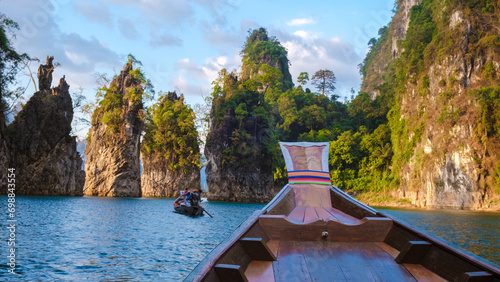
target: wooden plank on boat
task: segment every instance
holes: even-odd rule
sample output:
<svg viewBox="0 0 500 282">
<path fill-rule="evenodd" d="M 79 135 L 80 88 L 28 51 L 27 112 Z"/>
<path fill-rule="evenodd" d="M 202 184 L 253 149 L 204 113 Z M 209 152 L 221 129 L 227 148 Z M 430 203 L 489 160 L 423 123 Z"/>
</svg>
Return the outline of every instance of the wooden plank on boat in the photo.
<svg viewBox="0 0 500 282">
<path fill-rule="evenodd" d="M 325 208 L 325 211 L 326 210 L 339 221 L 346 224 L 356 224 L 360 220 L 343 212 L 335 208 L 330 208 L 332 207 L 328 208 Z"/>
<path fill-rule="evenodd" d="M 291 221 L 300 222 L 304 222 L 304 218 L 306 209 L 305 207 L 297 207 L 293 209 L 293 210 L 287 217 L 288 220 Z"/>
<path fill-rule="evenodd" d="M 331 207 L 331 204 L 329 188 L 330 186 L 325 185 L 313 184 L 293 184 L 293 188 L 295 196 L 295 202 L 297 207 Z"/>
<path fill-rule="evenodd" d="M 331 231 L 327 238 L 330 241 L 356 241 L 379 242 L 383 241 L 390 229 L 392 224 L 392 220 L 387 218 L 366 218 L 361 220 L 355 225 L 348 225 L 335 221 L 331 221 L 325 222 L 319 219 L 315 221 L 305 224 L 298 224 L 290 221 L 281 216 L 275 216 L 263 215 L 259 217 L 259 222 L 271 240 L 323 240 L 322 232 L 326 230 Z"/>
<path fill-rule="evenodd" d="M 360 248 L 360 244 L 370 244 L 368 243 L 344 242 L 328 242 L 328 246 L 327 250 L 329 255 L 335 258 L 347 281 L 378 281 L 380 280 L 373 269 Z"/>
<path fill-rule="evenodd" d="M 263 240 L 263 242 L 267 243 L 269 240 L 269 238 L 265 232 L 262 228 L 260 224 L 255 224 L 245 233 L 244 233 L 243 237 L 249 237 L 258 238 L 262 238 Z"/>
<path fill-rule="evenodd" d="M 475 272 L 465 272 L 461 280 L 463 282 L 488 282 L 493 281 L 493 276 L 492 274 L 485 271 L 479 271 Z"/>
<path fill-rule="evenodd" d="M 243 247 L 250 256 L 252 260 L 270 261 L 274 261 L 277 259 L 276 258 L 265 242 L 264 243 L 262 238 L 252 238 L 246 237 L 241 239 L 240 240 L 240 244 L 241 243 Z"/>
<path fill-rule="evenodd" d="M 389 254 L 377 246 L 376 243 L 357 243 L 355 246 L 359 248 L 363 253 L 378 277 L 383 281 L 414 281 L 414 278 L 403 265 L 395 263 L 393 257 Z"/>
<path fill-rule="evenodd" d="M 301 245 L 293 241 L 280 241 L 280 245 L 278 255 L 278 260 L 273 263 L 276 281 L 299 282 L 312 281 L 303 255 L 302 254 Z"/>
<path fill-rule="evenodd" d="M 375 242 L 376 245 L 387 253 L 393 257 L 394 260 L 397 256 L 398 256 L 400 252 L 399 251 L 395 249 L 383 242 Z"/>
<path fill-rule="evenodd" d="M 248 281 L 243 271 L 242 272 L 242 267 L 238 265 L 224 264 L 215 264 L 214 268 L 217 274 L 222 281 L 246 282 Z"/>
<path fill-rule="evenodd" d="M 407 263 L 403 264 L 405 267 L 412 275 L 418 281 L 425 281 L 442 282 L 446 282 L 447 280 L 441 277 L 419 264 L 405 264 Z"/>
<path fill-rule="evenodd" d="M 302 241 L 303 247 L 302 252 L 304 257 L 311 277 L 313 281 L 347 281 L 335 257 L 330 255 L 326 249 L 330 247 L 331 243 L 327 243 L 322 241 Z"/>
<path fill-rule="evenodd" d="M 276 258 L 278 255 L 279 241 L 277 240 L 271 240 L 267 242 L 267 244 L 269 248 L 275 256 Z"/>
<path fill-rule="evenodd" d="M 201 280 L 204 282 L 222 282 L 216 272 L 215 269 L 212 268 L 208 274 Z"/>
<path fill-rule="evenodd" d="M 287 185 L 286 188 L 283 188 L 272 202 L 268 204 L 268 206 L 265 210 L 266 214 L 273 215 L 287 215 L 296 207 L 295 203 L 294 192 L 291 185 Z"/>
<path fill-rule="evenodd" d="M 385 243 L 399 251 L 401 251 L 406 245 L 408 241 L 417 241 L 422 240 L 422 237 L 417 236 L 414 234 L 403 228 L 402 228 L 396 224 L 393 224 L 393 225 L 387 236 L 384 241 Z"/>
<path fill-rule="evenodd" d="M 245 275 L 249 282 L 273 282 L 275 281 L 274 276 L 273 265 L 272 261 L 252 261 L 248 267 L 245 273 Z"/>
<path fill-rule="evenodd" d="M 186 281 L 200 281 L 207 277 L 212 270 L 216 262 L 225 256 L 225 255 L 234 243 L 238 241 L 241 236 L 253 226 L 258 220 L 259 216 L 264 212 L 261 210 L 256 211 L 250 216 L 224 241 L 215 248 L 210 254 L 206 256 L 190 274 L 186 279 Z"/>
<path fill-rule="evenodd" d="M 332 214 L 325 210 L 325 208 L 321 207 L 315 207 L 315 210 L 319 217 L 325 221 L 325 222 L 330 221 L 338 221 Z"/>
<path fill-rule="evenodd" d="M 306 207 L 304 218 L 304 222 L 307 222 L 319 219 L 319 217 L 317 213 L 316 212 L 314 207 Z"/>
<path fill-rule="evenodd" d="M 252 260 L 250 256 L 246 251 L 241 242 L 240 240 L 232 245 L 221 259 L 217 261 L 218 264 L 237 265 L 241 266 L 242 271 L 244 272 L 251 261 Z"/>
<path fill-rule="evenodd" d="M 347 214 L 359 219 L 366 217 L 372 217 L 377 216 L 377 213 L 372 209 L 359 202 L 342 191 L 336 187 L 331 186 L 330 191 L 331 202 L 331 206 L 337 209 L 342 211 Z"/>
<path fill-rule="evenodd" d="M 321 220 L 310 223 L 306 225 L 293 223 L 291 222 L 283 216 L 262 215 L 259 219 L 259 223 L 261 224 L 263 228 L 270 238 L 272 240 L 317 240 L 321 239 L 321 234 L 325 229 L 325 223 Z"/>
<path fill-rule="evenodd" d="M 419 264 L 423 259 L 430 249 L 432 245 L 425 241 L 409 241 L 399 254 L 394 260 L 398 263 L 404 263 Z"/>
<path fill-rule="evenodd" d="M 421 263 L 424 267 L 437 274 L 447 280 L 457 280 L 461 279 L 466 272 L 475 272 L 484 270 L 477 267 L 477 266 L 470 263 L 462 257 L 453 255 L 453 254 L 442 249 L 437 246 L 432 246 L 422 262 Z"/>
</svg>

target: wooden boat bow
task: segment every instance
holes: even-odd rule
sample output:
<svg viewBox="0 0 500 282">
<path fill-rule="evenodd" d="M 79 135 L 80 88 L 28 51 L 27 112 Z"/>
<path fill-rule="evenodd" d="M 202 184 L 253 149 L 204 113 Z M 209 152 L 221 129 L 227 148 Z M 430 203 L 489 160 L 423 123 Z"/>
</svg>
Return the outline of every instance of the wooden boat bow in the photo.
<svg viewBox="0 0 500 282">
<path fill-rule="evenodd" d="M 184 281 L 387 281 L 500 281 L 500 270 L 497 266 L 467 252 L 454 247 L 445 241 L 418 230 L 407 224 L 392 218 L 357 201 L 333 185 L 318 184 L 315 178 L 311 183 L 303 183 L 309 177 L 301 175 L 288 184 L 261 210 L 255 212 L 245 221 L 224 241 L 213 250 L 191 273 Z M 324 168 L 324 152 L 328 150 L 328 143 L 284 143 L 286 147 L 297 146 L 284 153 L 288 168 L 301 165 L 312 166 L 316 172 Z M 291 160 L 296 162 L 289 166 Z"/>
</svg>

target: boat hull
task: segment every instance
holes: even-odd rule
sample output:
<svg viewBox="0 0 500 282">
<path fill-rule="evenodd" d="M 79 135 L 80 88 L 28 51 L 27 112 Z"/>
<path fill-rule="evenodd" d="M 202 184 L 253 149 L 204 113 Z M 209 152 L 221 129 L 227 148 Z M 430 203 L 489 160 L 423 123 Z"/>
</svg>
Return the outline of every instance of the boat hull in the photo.
<svg viewBox="0 0 500 282">
<path fill-rule="evenodd" d="M 188 207 L 181 205 L 173 208 L 176 213 L 184 214 L 190 216 L 202 216 L 204 215 L 203 210 L 203 208 L 199 207 Z"/>
<path fill-rule="evenodd" d="M 390 217 L 359 202 L 334 186 L 323 186 L 290 184 L 284 187 L 265 208 L 254 213 L 234 231 L 232 235 L 215 248 L 191 273 L 184 281 L 376 281 L 500 281 L 500 270 L 497 266 L 466 251 L 459 249 L 440 239 Z"/>
</svg>

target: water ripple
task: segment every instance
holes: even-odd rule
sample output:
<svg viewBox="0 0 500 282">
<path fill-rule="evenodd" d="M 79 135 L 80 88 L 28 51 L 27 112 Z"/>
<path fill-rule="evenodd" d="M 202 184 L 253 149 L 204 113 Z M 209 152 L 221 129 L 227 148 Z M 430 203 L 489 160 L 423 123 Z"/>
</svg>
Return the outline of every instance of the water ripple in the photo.
<svg viewBox="0 0 500 282">
<path fill-rule="evenodd" d="M 37 281 L 82 280 L 115 281 L 120 280 L 149 281 L 161 280 L 176 281 L 184 279 L 204 257 L 254 211 L 264 206 L 260 204 L 235 204 L 207 202 L 203 205 L 215 218 L 205 217 L 192 218 L 172 212 L 173 199 L 147 199 L 79 197 L 56 197 L 18 196 L 16 243 L 18 248 L 16 260 L 19 280 Z M 0 236 L 3 242 L 0 253 L 4 259 L 8 254 L 6 224 L 7 214 L 3 212 L 0 219 L 0 227 L 3 231 Z M 0 280 L 14 277 L 7 272 L 6 260 L 3 259 L 0 269 Z M 7 203 L 7 197 L 0 196 L 0 205 Z"/>
</svg>

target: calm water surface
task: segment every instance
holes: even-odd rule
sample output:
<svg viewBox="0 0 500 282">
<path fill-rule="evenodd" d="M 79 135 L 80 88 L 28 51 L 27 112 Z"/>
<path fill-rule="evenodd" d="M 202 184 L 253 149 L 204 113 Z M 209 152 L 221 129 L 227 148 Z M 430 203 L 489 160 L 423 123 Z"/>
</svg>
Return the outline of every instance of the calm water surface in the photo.
<svg viewBox="0 0 500 282">
<path fill-rule="evenodd" d="M 184 279 L 197 264 L 219 243 L 226 237 L 245 219 L 254 211 L 265 206 L 260 204 L 234 204 L 210 202 L 203 203 L 205 208 L 213 215 L 213 219 L 208 216 L 193 218 L 172 212 L 174 199 L 71 197 L 54 197 L 16 196 L 18 207 L 16 213 L 18 219 L 16 232 L 17 260 L 17 267 L 21 280 L 33 281 L 38 280 L 89 280 L 93 281 L 112 280 L 121 280 L 148 281 L 152 280 L 171 281 Z M 8 248 L 6 243 L 9 233 L 5 226 L 7 218 L 5 207 L 8 198 L 4 196 L 0 198 L 2 213 L 0 221 L 2 242 L 1 249 L 0 281 L 13 276 L 7 273 L 7 262 Z"/>
<path fill-rule="evenodd" d="M 193 218 L 178 214 L 172 212 L 173 199 L 163 199 L 141 198 L 55 197 L 17 196 L 16 225 L 17 267 L 19 280 L 56 280 L 82 280 L 101 281 L 105 280 L 164 281 L 176 281 L 184 279 L 197 264 L 219 243 L 225 238 L 247 217 L 256 210 L 260 209 L 265 205 L 259 204 L 248 204 L 205 202 L 204 206 L 215 218 L 208 216 Z M 499 247 L 500 213 L 489 213 L 398 210 L 389 209 L 384 211 L 389 214 L 453 242 L 457 245 L 499 263 Z M 0 196 L 2 211 L 0 217 L 1 237 L 0 281 L 14 278 L 7 272 L 8 238 L 6 205 L 8 197 Z"/>
</svg>

